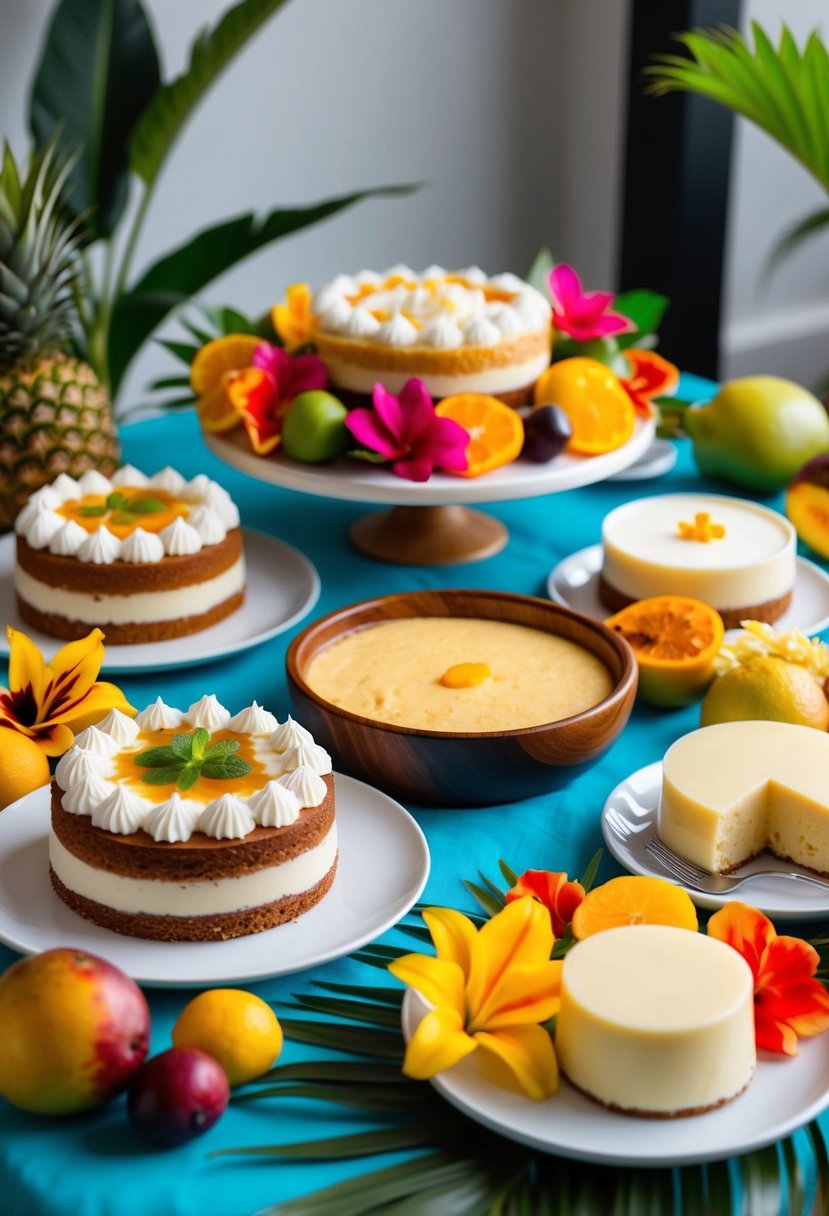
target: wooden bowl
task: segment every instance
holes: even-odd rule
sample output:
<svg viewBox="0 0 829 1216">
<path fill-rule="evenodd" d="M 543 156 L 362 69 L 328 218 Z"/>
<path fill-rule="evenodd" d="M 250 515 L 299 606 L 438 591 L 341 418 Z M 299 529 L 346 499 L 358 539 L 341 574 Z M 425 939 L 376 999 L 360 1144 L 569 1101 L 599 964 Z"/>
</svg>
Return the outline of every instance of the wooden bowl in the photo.
<svg viewBox="0 0 829 1216">
<path fill-rule="evenodd" d="M 500 803 L 531 797 L 568 784 L 610 746 L 625 726 L 633 705 L 637 684 L 637 663 L 629 645 L 601 623 L 544 599 L 492 591 L 451 589 L 388 595 L 344 607 L 312 623 L 295 638 L 285 656 L 289 687 L 299 718 L 341 766 L 365 780 L 408 801 L 422 804 L 477 805 Z M 608 668 L 615 687 L 606 698 L 588 710 L 560 721 L 502 732 L 456 733 L 411 728 L 375 721 L 332 704 L 311 689 L 304 678 L 311 660 L 321 649 L 354 630 L 389 620 L 424 616 L 482 618 L 528 626 L 571 640 L 597 656 Z"/>
</svg>

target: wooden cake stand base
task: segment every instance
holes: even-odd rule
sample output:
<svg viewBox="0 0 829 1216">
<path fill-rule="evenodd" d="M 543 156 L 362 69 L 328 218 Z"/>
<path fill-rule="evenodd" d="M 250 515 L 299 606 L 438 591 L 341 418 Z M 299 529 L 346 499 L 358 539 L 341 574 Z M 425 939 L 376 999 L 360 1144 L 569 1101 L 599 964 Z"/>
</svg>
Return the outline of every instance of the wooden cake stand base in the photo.
<svg viewBox="0 0 829 1216">
<path fill-rule="evenodd" d="M 399 506 L 364 516 L 352 525 L 349 535 L 352 546 L 367 557 L 387 563 L 410 565 L 448 565 L 472 562 L 491 556 L 500 551 L 508 542 L 508 530 L 499 521 L 481 512 L 457 505 L 437 506 Z"/>
</svg>

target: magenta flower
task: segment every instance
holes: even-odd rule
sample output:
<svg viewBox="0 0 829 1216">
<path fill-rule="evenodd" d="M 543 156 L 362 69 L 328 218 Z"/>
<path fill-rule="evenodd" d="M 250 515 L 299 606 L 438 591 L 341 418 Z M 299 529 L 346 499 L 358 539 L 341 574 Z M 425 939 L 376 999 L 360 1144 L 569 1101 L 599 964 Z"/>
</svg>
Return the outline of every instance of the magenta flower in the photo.
<svg viewBox="0 0 829 1216">
<path fill-rule="evenodd" d="M 397 397 L 391 394 L 379 383 L 375 383 L 372 393 L 374 408 L 359 408 L 351 411 L 345 421 L 346 426 L 360 445 L 392 462 L 392 472 L 399 477 L 417 482 L 427 481 L 435 468 L 453 472 L 464 472 L 468 465 L 466 451 L 470 438 L 469 433 L 454 420 L 437 417 L 430 394 L 421 380 L 413 378 L 407 381 Z"/>
<path fill-rule="evenodd" d="M 633 330 L 635 326 L 629 318 L 609 310 L 615 297 L 612 293 L 600 292 L 584 292 L 580 278 L 573 268 L 566 264 L 559 264 L 551 272 L 549 278 L 549 289 L 553 304 L 553 322 L 555 329 L 578 341 L 588 341 Z"/>
<path fill-rule="evenodd" d="M 314 354 L 293 356 L 281 348 L 264 341 L 254 351 L 252 362 L 253 366 L 268 373 L 273 379 L 275 401 L 281 406 L 287 406 L 298 394 L 309 390 L 324 389 L 327 384 L 327 372 L 321 359 Z"/>
</svg>

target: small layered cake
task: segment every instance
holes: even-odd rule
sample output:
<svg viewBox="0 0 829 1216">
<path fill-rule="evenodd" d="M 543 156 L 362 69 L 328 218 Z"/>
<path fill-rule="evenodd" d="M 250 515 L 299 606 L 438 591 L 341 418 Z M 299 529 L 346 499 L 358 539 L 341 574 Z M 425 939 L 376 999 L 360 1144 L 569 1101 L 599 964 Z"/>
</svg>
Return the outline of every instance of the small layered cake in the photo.
<svg viewBox="0 0 829 1216">
<path fill-rule="evenodd" d="M 773 510 L 740 499 L 704 494 L 674 494 L 634 500 L 610 512 L 603 521 L 600 591 L 602 602 L 615 612 L 640 599 L 666 594 L 689 596 L 707 603 L 719 612 L 727 629 L 737 627 L 744 618 L 772 623 L 782 615 L 790 604 L 795 578 L 796 532 L 789 521 Z"/>
<path fill-rule="evenodd" d="M 222 940 L 262 931 L 293 919 L 317 904 L 331 887 L 337 867 L 335 800 L 330 758 L 305 729 L 289 718 L 283 724 L 255 703 L 233 716 L 212 696 L 205 696 L 185 713 L 157 701 L 132 720 L 117 711 L 80 734 L 58 763 L 52 787 L 52 814 L 49 846 L 51 882 L 62 902 L 87 919 L 121 934 L 167 941 Z"/>
<path fill-rule="evenodd" d="M 658 814 L 658 834 L 668 847 L 700 867 L 716 873 L 730 872 L 765 850 L 823 874 L 829 874 L 829 735 L 813 728 L 776 722 L 752 720 L 711 725 L 685 735 L 670 747 L 664 756 L 661 798 Z"/>
<path fill-rule="evenodd" d="M 402 265 L 381 274 L 366 270 L 354 276 L 342 275 L 316 293 L 313 302 L 315 342 L 335 390 L 368 395 L 377 381 L 396 394 L 412 376 L 421 379 L 435 399 L 466 391 L 489 394 L 515 406 L 530 400 L 534 383 L 551 362 L 551 305 L 539 292 L 511 273 L 488 278 L 477 266 L 453 273 L 435 265 L 419 274 Z"/>
<path fill-rule="evenodd" d="M 750 1083 L 756 1060 L 753 999 L 754 980 L 749 966 L 737 951 L 720 941 L 686 929 L 652 925 L 636 925 L 606 930 L 577 943 L 565 957 L 562 975 L 561 1005 L 556 1028 L 556 1051 L 563 1072 L 574 1086 L 601 1104 L 634 1115 L 668 1118 L 702 1113 L 736 1098 Z"/>
<path fill-rule="evenodd" d="M 92 470 L 76 481 L 64 474 L 34 494 L 14 522 L 17 535 L 15 586 L 20 614 L 25 621 L 53 637 L 71 640 L 85 636 L 94 627 L 101 627 L 109 644 L 146 643 L 199 632 L 228 616 L 244 603 L 245 570 L 239 512 L 225 489 L 201 474 L 189 481 L 169 467 L 150 477 L 127 465 L 109 479 Z"/>
</svg>

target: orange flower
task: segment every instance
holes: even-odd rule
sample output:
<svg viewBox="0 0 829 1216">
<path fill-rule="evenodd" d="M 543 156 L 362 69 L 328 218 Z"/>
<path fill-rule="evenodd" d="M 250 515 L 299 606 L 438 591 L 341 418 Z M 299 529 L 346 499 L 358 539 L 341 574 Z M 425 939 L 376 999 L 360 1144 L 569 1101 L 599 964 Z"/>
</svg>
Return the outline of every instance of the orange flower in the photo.
<svg viewBox="0 0 829 1216">
<path fill-rule="evenodd" d="M 579 881 L 568 881 L 567 873 L 542 870 L 527 870 L 519 876 L 515 885 L 506 892 L 506 902 L 509 903 L 524 896 L 532 896 L 549 910 L 553 935 L 557 939 L 563 936 L 572 919 L 573 913 L 585 897 L 585 890 Z"/>
<path fill-rule="evenodd" d="M 677 386 L 679 379 L 679 372 L 677 367 L 653 351 L 633 348 L 624 352 L 631 369 L 631 375 L 626 378 L 619 377 L 620 382 L 638 412 L 649 418 L 653 412 L 653 399 L 671 393 Z"/>
<path fill-rule="evenodd" d="M 285 301 L 274 306 L 270 315 L 274 328 L 284 344 L 285 349 L 289 352 L 312 341 L 315 329 L 315 324 L 312 308 L 312 293 L 307 283 L 296 283 L 287 288 Z"/>
<path fill-rule="evenodd" d="M 751 967 L 755 983 L 755 1035 L 758 1048 L 789 1055 L 797 1055 L 797 1035 L 813 1036 L 829 1029 L 829 994 L 824 984 L 814 978 L 819 962 L 817 951 L 804 940 L 788 936 L 779 936 L 770 920 L 754 907 L 734 901 L 710 918 L 707 933 L 736 949 Z"/>
</svg>

